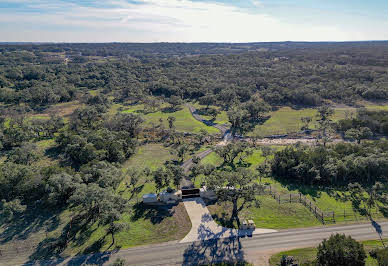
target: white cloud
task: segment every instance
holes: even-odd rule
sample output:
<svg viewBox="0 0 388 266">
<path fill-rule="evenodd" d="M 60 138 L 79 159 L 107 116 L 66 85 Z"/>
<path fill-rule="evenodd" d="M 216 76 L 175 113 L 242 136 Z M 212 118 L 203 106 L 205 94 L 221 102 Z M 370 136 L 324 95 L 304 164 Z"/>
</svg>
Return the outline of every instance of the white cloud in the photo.
<svg viewBox="0 0 388 266">
<path fill-rule="evenodd" d="M 1 14 L 0 23 L 8 27 L 1 27 L 0 32 L 2 41 L 88 41 L 111 42 L 115 41 L 146 42 L 164 41 L 175 42 L 245 42 L 299 40 L 317 41 L 324 40 L 341 40 L 364 39 L 365 33 L 344 31 L 337 27 L 321 25 L 302 25 L 290 24 L 276 17 L 261 13 L 253 13 L 247 10 L 224 4 L 216 3 L 194 2 L 187 0 L 141 0 L 142 4 L 133 4 L 120 0 L 110 0 L 110 4 L 116 6 L 111 8 L 82 7 L 74 4 L 63 6 L 63 2 L 57 9 L 55 4 L 50 5 L 50 12 L 41 14 L 30 13 L 26 14 L 21 13 L 13 14 Z M 62 30 L 58 32 L 47 30 L 43 27 L 30 32 L 21 28 L 17 31 L 12 29 L 12 24 L 21 22 L 30 25 L 50 25 L 54 28 L 60 26 Z M 39 5 L 44 6 L 48 2 L 39 0 Z M 259 1 L 254 0 L 251 2 L 261 5 Z"/>
<path fill-rule="evenodd" d="M 252 0 L 252 4 L 257 7 L 262 7 L 263 5 L 263 3 L 261 1 L 257 0 Z"/>
</svg>

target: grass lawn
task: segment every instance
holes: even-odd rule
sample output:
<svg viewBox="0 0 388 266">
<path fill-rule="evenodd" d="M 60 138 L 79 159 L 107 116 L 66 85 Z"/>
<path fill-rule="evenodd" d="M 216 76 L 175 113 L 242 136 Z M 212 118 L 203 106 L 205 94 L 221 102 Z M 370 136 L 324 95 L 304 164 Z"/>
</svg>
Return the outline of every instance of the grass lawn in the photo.
<svg viewBox="0 0 388 266">
<path fill-rule="evenodd" d="M 271 117 L 263 124 L 255 127 L 255 129 L 248 135 L 263 137 L 271 135 L 284 134 L 296 132 L 300 131 L 302 126 L 301 117 L 312 117 L 313 120 L 310 124 L 310 128 L 315 129 L 317 124 L 317 110 L 311 108 L 299 109 L 297 110 L 290 107 L 283 107 L 275 111 L 270 113 Z M 337 121 L 346 117 L 346 114 L 349 113 L 354 112 L 355 108 L 335 108 L 335 112 L 332 118 L 333 121 Z"/>
<path fill-rule="evenodd" d="M 163 166 L 165 162 L 174 158 L 174 155 L 171 154 L 169 149 L 160 144 L 147 144 L 138 148 L 136 154 L 129 159 L 129 160 L 125 162 L 123 167 L 124 171 L 130 167 L 134 167 L 139 170 L 142 170 L 147 167 L 151 169 L 151 170 L 155 170 L 159 167 Z M 146 182 L 143 189 L 139 195 L 139 197 L 144 194 L 151 193 L 155 193 L 156 190 L 153 182 Z M 118 189 L 119 191 L 123 189 L 125 180 L 121 184 Z M 123 197 L 129 196 L 124 193 Z"/>
<path fill-rule="evenodd" d="M 365 104 L 365 106 L 367 109 L 379 111 L 388 111 L 388 104 L 376 104 L 369 103 Z"/>
<path fill-rule="evenodd" d="M 144 114 L 144 105 L 135 105 L 128 108 L 117 104 L 116 104 L 111 107 L 110 114 L 118 113 L 120 107 L 124 109 L 122 112 L 125 113 L 139 113 L 145 118 L 145 122 L 149 127 L 152 123 L 156 125 L 160 124 L 159 120 L 163 119 L 164 128 L 168 128 L 168 123 L 167 118 L 170 116 L 177 118 L 174 123 L 176 130 L 182 132 L 186 132 L 199 133 L 201 129 L 205 130 L 210 134 L 214 134 L 219 133 L 219 130 L 213 127 L 209 127 L 193 118 L 187 106 L 182 106 L 182 109 L 178 111 L 170 113 L 168 112 L 156 111 L 158 112 Z"/>
<path fill-rule="evenodd" d="M 125 213 L 119 222 L 127 224 L 128 229 L 118 233 L 115 237 L 115 245 L 111 247 L 112 241 L 111 235 L 106 235 L 105 227 L 98 226 L 97 223 L 91 226 L 85 234 L 90 234 L 85 242 L 79 246 L 75 240 L 67 251 L 73 254 L 79 252 L 92 251 L 96 246 L 98 250 L 111 250 L 117 248 L 126 248 L 136 246 L 163 242 L 182 239 L 189 231 L 191 227 L 191 223 L 182 202 L 180 204 L 169 209 L 162 207 L 148 207 L 141 204 L 136 205 L 131 213 Z M 80 239 L 84 236 L 79 235 Z"/>
<path fill-rule="evenodd" d="M 257 196 L 261 203 L 260 208 L 251 207 L 242 211 L 239 216 L 240 220 L 247 219 L 252 219 L 258 228 L 280 229 L 316 226 L 320 225 L 320 223 L 311 212 L 301 204 L 294 203 L 278 204 L 271 196 Z M 222 203 L 219 205 L 217 204 L 208 206 L 209 210 L 217 222 L 222 225 L 230 227 L 231 225 L 226 221 L 230 218 L 231 210 L 231 205 L 229 204 Z M 232 226 L 237 228 L 237 223 Z"/>
<path fill-rule="evenodd" d="M 147 144 L 139 147 L 135 155 L 132 156 L 129 160 L 124 163 L 124 168 L 135 167 L 139 169 L 143 169 L 147 167 L 154 170 L 163 165 L 165 161 L 173 159 L 174 155 L 171 154 L 170 149 L 165 147 L 161 144 L 156 144 L 150 143 L 152 144 Z"/>
<path fill-rule="evenodd" d="M 307 264 L 313 262 L 316 258 L 317 248 L 312 247 L 310 248 L 297 249 L 286 251 L 284 251 L 271 256 L 269 263 L 272 266 L 279 265 L 281 259 L 283 255 L 289 256 L 293 256 L 298 262 L 301 265 Z M 367 254 L 366 265 L 369 266 L 378 266 L 377 261 L 369 256 L 369 251 L 379 247 L 383 247 L 381 241 L 377 240 L 370 240 L 366 241 L 362 241 L 365 250 Z"/>
<path fill-rule="evenodd" d="M 217 116 L 214 122 L 218 124 L 230 124 L 229 121 L 228 116 L 226 111 L 222 110 L 221 109 L 220 107 L 216 106 L 209 106 L 209 107 L 218 109 L 220 112 Z M 205 108 L 207 107 L 203 105 L 201 105 L 197 102 L 193 103 L 191 103 L 196 109 Z M 204 118 L 208 120 L 211 120 L 211 118 L 210 116 L 200 115 Z"/>
</svg>

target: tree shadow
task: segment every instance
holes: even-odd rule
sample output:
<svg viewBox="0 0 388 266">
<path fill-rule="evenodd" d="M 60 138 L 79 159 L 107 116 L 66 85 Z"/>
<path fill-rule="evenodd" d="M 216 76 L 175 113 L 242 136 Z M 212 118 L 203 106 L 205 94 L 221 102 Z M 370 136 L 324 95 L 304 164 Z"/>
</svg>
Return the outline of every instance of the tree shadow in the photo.
<svg viewBox="0 0 388 266">
<path fill-rule="evenodd" d="M 133 207 L 133 215 L 131 218 L 132 221 L 136 221 L 140 219 L 145 219 L 150 220 L 152 224 L 158 224 L 162 222 L 165 218 L 173 216 L 174 212 L 171 207 L 174 205 L 165 205 L 161 206 L 155 205 L 147 205 L 141 202 L 136 204 Z"/>
<path fill-rule="evenodd" d="M 231 221 L 230 217 L 227 216 L 226 212 L 222 212 L 221 215 L 215 214 L 212 215 L 212 218 L 218 223 L 222 226 L 228 228 L 234 228 L 233 221 Z"/>
<path fill-rule="evenodd" d="M 89 239 L 92 234 L 96 229 L 92 229 L 91 223 L 92 225 L 94 222 L 92 218 L 86 215 L 80 214 L 81 215 L 74 216 L 63 228 L 60 236 L 47 238 L 41 241 L 38 245 L 34 252 L 29 256 L 29 263 L 37 263 L 46 260 L 63 260 L 62 253 L 67 247 L 71 240 L 73 246 L 82 246 Z M 104 243 L 105 235 L 104 237 L 95 242 L 84 250 L 83 253 L 99 252 Z"/>
<path fill-rule="evenodd" d="M 61 152 L 60 148 L 55 146 L 56 147 L 51 147 L 45 150 L 44 155 L 49 158 L 54 160 L 59 158 L 61 154 Z"/>
<path fill-rule="evenodd" d="M 39 244 L 35 250 L 34 253 L 29 256 L 29 261 L 25 264 L 28 265 L 34 263 L 34 264 L 38 263 L 39 264 L 44 264 L 44 260 L 52 259 L 55 260 L 63 260 L 62 256 L 60 254 L 65 250 L 66 246 L 66 241 L 62 238 L 47 238 L 42 241 Z"/>
<path fill-rule="evenodd" d="M 174 113 L 182 109 L 182 107 L 172 108 L 174 107 L 168 106 L 170 107 L 165 107 L 161 109 L 161 112 L 164 113 Z"/>
<path fill-rule="evenodd" d="M 243 265 L 244 261 L 244 253 L 240 241 L 239 237 L 232 237 L 234 238 L 229 238 L 209 240 L 194 242 L 188 246 L 184 252 L 183 259 L 183 265 L 212 265 L 220 263 L 229 263 L 233 265 Z"/>
<path fill-rule="evenodd" d="M 24 240 L 28 238 L 31 234 L 40 231 L 44 228 L 47 232 L 54 231 L 59 225 L 59 220 L 58 215 L 62 210 L 59 209 L 55 210 L 51 210 L 44 206 L 33 207 L 29 206 L 25 212 L 21 215 L 16 217 L 11 221 L 2 225 L 5 228 L 3 232 L 0 233 L 0 245 L 6 243 L 15 239 L 20 240 Z"/>
</svg>

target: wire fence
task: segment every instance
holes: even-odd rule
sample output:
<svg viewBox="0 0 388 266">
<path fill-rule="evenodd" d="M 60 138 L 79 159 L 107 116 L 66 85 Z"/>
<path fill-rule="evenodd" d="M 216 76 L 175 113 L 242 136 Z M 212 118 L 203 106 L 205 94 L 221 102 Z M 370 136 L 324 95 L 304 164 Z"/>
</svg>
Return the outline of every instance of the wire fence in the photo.
<svg viewBox="0 0 388 266">
<path fill-rule="evenodd" d="M 260 186 L 260 187 L 257 191 L 256 195 L 268 195 L 272 197 L 278 204 L 295 203 L 300 203 L 306 207 L 322 224 L 326 224 L 335 223 L 338 221 L 359 221 L 366 220 L 370 219 L 368 215 L 360 213 L 360 212 L 351 208 L 347 208 L 332 210 L 323 210 L 318 207 L 315 202 L 300 193 L 288 193 L 290 194 L 279 193 L 275 188 L 270 185 Z M 383 216 L 376 207 L 370 213 L 372 217 L 377 218 L 382 218 Z"/>
</svg>

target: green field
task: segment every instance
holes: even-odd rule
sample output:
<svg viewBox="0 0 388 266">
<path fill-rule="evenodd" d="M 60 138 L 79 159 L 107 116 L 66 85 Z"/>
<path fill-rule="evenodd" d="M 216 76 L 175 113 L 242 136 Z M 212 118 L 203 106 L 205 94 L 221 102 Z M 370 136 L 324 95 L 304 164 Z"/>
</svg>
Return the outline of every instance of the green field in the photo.
<svg viewBox="0 0 388 266">
<path fill-rule="evenodd" d="M 289 107 L 282 107 L 276 111 L 268 113 L 272 116 L 263 124 L 256 126 L 254 130 L 249 135 L 261 137 L 272 135 L 292 133 L 300 131 L 303 124 L 302 125 L 301 117 L 312 117 L 313 121 L 309 124 L 311 129 L 315 129 L 317 125 L 317 110 L 310 108 L 300 109 L 296 110 Z M 346 114 L 354 112 L 354 108 L 336 108 L 332 120 L 337 121 L 346 117 Z"/>
<path fill-rule="evenodd" d="M 260 208 L 251 207 L 244 210 L 239 214 L 240 221 L 246 219 L 252 219 L 255 223 L 257 228 L 281 229 L 302 227 L 317 226 L 321 224 L 310 211 L 301 204 L 293 203 L 278 204 L 276 200 L 269 196 L 257 196 L 261 204 Z M 224 226 L 231 226 L 226 220 L 230 218 L 231 210 L 231 205 L 222 203 L 208 206 L 209 210 L 215 219 L 215 221 Z M 237 224 L 233 224 L 233 227 L 237 228 Z"/>
<path fill-rule="evenodd" d="M 311 247 L 312 248 L 293 249 L 295 250 L 284 251 L 271 256 L 269 263 L 272 266 L 278 266 L 283 255 L 288 256 L 292 256 L 298 261 L 299 265 L 303 265 L 308 264 L 312 262 L 316 259 L 317 248 Z M 377 261 L 369 256 L 369 251 L 376 248 L 382 247 L 381 241 L 377 240 L 370 240 L 366 241 L 362 241 L 365 250 L 367 254 L 366 266 L 376 266 L 378 265 Z M 384 242 L 388 242 L 385 239 Z"/>
<path fill-rule="evenodd" d="M 143 105 L 135 105 L 128 108 L 118 105 L 113 105 L 109 113 L 116 113 L 120 108 L 123 108 L 122 113 L 136 113 L 141 114 L 144 118 L 147 125 L 150 126 L 153 124 L 156 125 L 160 124 L 160 119 L 163 119 L 163 124 L 165 128 L 168 128 L 168 124 L 167 117 L 171 116 L 176 118 L 175 125 L 177 131 L 184 132 L 199 133 L 201 129 L 205 130 L 210 134 L 219 133 L 219 130 L 213 127 L 209 127 L 193 118 L 187 106 L 182 106 L 182 109 L 178 111 L 172 113 L 159 111 L 152 113 L 144 113 L 144 109 Z"/>
<path fill-rule="evenodd" d="M 209 107 L 218 109 L 220 112 L 217 116 L 214 122 L 218 124 L 230 124 L 229 121 L 228 117 L 227 112 L 223 110 L 219 107 L 215 106 L 209 106 Z M 197 102 L 193 103 L 190 103 L 197 109 L 202 108 L 206 108 L 206 106 L 202 105 L 201 105 Z M 211 117 L 209 116 L 201 115 L 204 119 L 211 120 Z"/>
</svg>

